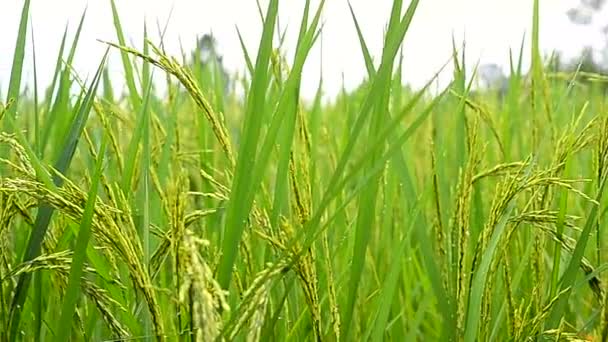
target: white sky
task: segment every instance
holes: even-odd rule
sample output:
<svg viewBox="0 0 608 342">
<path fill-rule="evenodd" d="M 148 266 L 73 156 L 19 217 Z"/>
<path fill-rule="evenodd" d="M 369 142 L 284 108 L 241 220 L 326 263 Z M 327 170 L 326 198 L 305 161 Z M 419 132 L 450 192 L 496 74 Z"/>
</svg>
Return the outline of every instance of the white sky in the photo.
<svg viewBox="0 0 608 342">
<path fill-rule="evenodd" d="M 532 0 L 421 0 L 418 9 L 404 43 L 404 80 L 415 86 L 423 85 L 451 55 L 452 35 L 460 42 L 466 37 L 467 62 L 472 66 L 478 61 L 485 63 L 497 63 L 507 68 L 509 45 L 517 52 L 525 31 L 529 39 L 531 32 Z M 217 39 L 227 69 L 244 71 L 244 61 L 235 28 L 239 26 L 250 54 L 254 54 L 261 34 L 261 23 L 254 0 L 229 0 L 215 1 L 193 0 L 116 0 L 123 27 L 131 43 L 140 48 L 143 35 L 143 21 L 147 20 L 149 31 L 157 32 L 157 20 L 163 26 L 173 8 L 165 41 L 167 51 L 177 56 L 180 51 L 180 40 L 187 51 L 195 45 L 195 38 L 212 30 Z M 74 33 L 83 10 L 88 6 L 87 14 L 76 55 L 75 66 L 83 78 L 94 73 L 105 48 L 97 39 L 116 41 L 109 0 L 31 0 L 31 17 L 35 39 L 39 84 L 46 86 L 50 81 L 64 29 L 68 25 L 68 43 Z M 354 88 L 365 76 L 365 69 L 356 33 L 346 0 L 326 0 L 323 18 L 325 24 L 323 38 L 312 51 L 305 69 L 302 91 L 305 97 L 312 98 L 318 83 L 320 64 L 319 45 L 323 44 L 323 73 L 325 92 L 330 95 L 337 93 L 341 87 L 343 77 L 347 88 Z M 573 56 L 585 45 L 601 46 L 603 41 L 598 29 L 602 22 L 596 19 L 597 25 L 582 27 L 570 24 L 564 12 L 578 0 L 542 0 L 541 5 L 541 45 L 546 52 L 555 49 L 565 52 L 566 56 Z M 351 0 L 366 39 L 373 54 L 379 59 L 381 51 L 382 35 L 390 14 L 392 0 Z M 13 52 L 23 0 L 5 0 L 0 15 L 0 93 L 5 94 L 9 79 Z M 281 0 L 279 20 L 281 27 L 288 25 L 288 47 L 293 47 L 296 41 L 303 1 Z M 117 51 L 113 51 L 110 67 L 114 80 L 122 79 L 122 70 Z M 31 42 L 28 38 L 25 72 L 26 82 L 32 82 Z M 526 46 L 524 61 L 528 60 L 529 50 Z"/>
</svg>

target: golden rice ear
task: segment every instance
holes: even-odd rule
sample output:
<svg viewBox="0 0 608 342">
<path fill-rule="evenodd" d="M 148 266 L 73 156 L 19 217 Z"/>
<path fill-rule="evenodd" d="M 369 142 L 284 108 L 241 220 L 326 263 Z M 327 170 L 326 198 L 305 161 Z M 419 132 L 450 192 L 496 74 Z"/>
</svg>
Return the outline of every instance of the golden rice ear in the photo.
<svg viewBox="0 0 608 342">
<path fill-rule="evenodd" d="M 223 326 L 222 313 L 230 310 L 226 298 L 226 293 L 214 278 L 210 267 L 199 252 L 200 248 L 209 244 L 209 242 L 196 237 L 192 232 L 186 229 L 183 235 L 176 243 L 180 250 L 178 262 L 179 266 L 177 278 L 182 285 L 179 291 L 179 304 L 188 309 L 192 318 L 192 330 L 197 341 L 214 341 L 220 336 Z"/>
<path fill-rule="evenodd" d="M 264 297 L 268 295 L 267 286 L 278 276 L 289 270 L 288 264 L 283 262 L 276 264 L 270 264 L 263 270 L 258 273 L 253 280 L 250 286 L 242 295 L 243 299 L 235 311 L 234 318 L 229 321 L 222 331 L 222 337 L 228 340 L 233 340 L 241 330 L 245 327 L 246 323 L 250 321 L 252 316 L 258 311 L 258 304 L 267 301 Z"/>
<path fill-rule="evenodd" d="M 131 335 L 116 317 L 114 312 L 118 311 L 126 312 L 126 309 L 117 301 L 112 298 L 107 291 L 89 279 L 92 276 L 99 276 L 98 272 L 93 268 L 89 266 L 84 268 L 85 274 L 83 277 L 81 284 L 82 291 L 96 307 L 101 315 L 104 321 L 116 338 L 126 338 Z M 51 281 L 63 295 L 68 283 L 68 279 L 72 262 L 72 252 L 66 250 L 60 252 L 48 254 L 43 254 L 29 262 L 18 265 L 5 275 L 3 281 L 14 278 L 24 273 L 31 273 L 43 270 L 50 271 L 52 274 Z M 114 282 L 113 285 L 125 288 L 120 282 Z"/>
<path fill-rule="evenodd" d="M 152 48 L 158 59 L 152 57 L 144 54 L 134 49 L 107 42 L 105 43 L 120 50 L 136 56 L 153 65 L 176 77 L 186 89 L 196 104 L 203 112 L 208 120 L 215 135 L 231 165 L 233 169 L 236 162 L 234 154 L 225 124 L 221 118 L 221 114 L 216 113 L 209 102 L 206 98 L 189 70 L 178 63 L 176 59 L 167 56 L 157 47 L 152 42 L 148 41 L 148 43 Z"/>
<path fill-rule="evenodd" d="M 119 203 L 112 203 L 108 204 L 98 199 L 95 205 L 95 214 L 92 222 L 93 234 L 99 243 L 109 249 L 126 264 L 129 270 L 129 275 L 138 290 L 142 292 L 151 314 L 155 330 L 160 334 L 163 330 L 162 319 L 151 281 L 141 259 L 143 253 L 140 242 L 124 198 L 119 196 Z M 64 186 L 60 188 L 50 189 L 39 182 L 31 179 L 13 178 L 3 178 L 3 186 L 1 190 L 5 193 L 29 197 L 52 206 L 61 214 L 77 222 L 82 219 L 87 196 L 86 192 L 77 186 L 69 179 L 57 174 L 57 175 L 65 178 Z"/>
</svg>

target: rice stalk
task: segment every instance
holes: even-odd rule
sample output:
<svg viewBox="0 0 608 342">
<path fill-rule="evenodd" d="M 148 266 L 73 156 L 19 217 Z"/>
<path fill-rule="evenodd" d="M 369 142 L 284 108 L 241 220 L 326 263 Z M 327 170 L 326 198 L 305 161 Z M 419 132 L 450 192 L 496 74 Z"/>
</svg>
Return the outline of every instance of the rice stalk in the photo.
<svg viewBox="0 0 608 342">
<path fill-rule="evenodd" d="M 341 327 L 339 306 L 337 301 L 336 288 L 331 256 L 329 248 L 329 243 L 327 235 L 327 232 L 324 232 L 322 240 L 324 257 L 325 260 L 327 276 L 328 296 L 331 318 L 331 324 L 333 331 L 335 340 L 338 341 L 340 340 L 340 327 Z"/>
<path fill-rule="evenodd" d="M 247 329 L 248 332 L 246 338 L 246 342 L 255 342 L 260 341 L 261 336 L 262 328 L 264 324 L 264 320 L 269 300 L 269 293 L 270 287 L 267 283 L 262 286 L 262 294 L 258 298 L 257 308 L 252 315 L 249 326 Z"/>
<path fill-rule="evenodd" d="M 595 157 L 595 162 L 597 170 L 596 173 L 597 190 L 598 190 L 602 180 L 608 172 L 608 118 L 604 118 L 598 122 L 598 129 L 599 133 L 598 136 L 597 151 Z M 600 230 L 602 221 L 602 215 L 599 215 L 596 224 L 596 261 L 598 265 L 602 263 L 601 249 L 602 251 L 602 242 Z"/>
<path fill-rule="evenodd" d="M 469 127 L 467 140 L 468 146 L 468 160 L 466 161 L 465 168 L 461 175 L 456 195 L 456 203 L 450 226 L 451 236 L 450 238 L 452 246 L 452 270 L 457 275 L 455 287 L 455 294 L 457 303 L 457 329 L 462 330 L 464 325 L 464 321 L 466 309 L 466 300 L 469 278 L 467 270 L 466 272 L 467 265 L 469 245 L 468 237 L 470 229 L 470 219 L 471 201 L 473 189 L 472 178 L 481 160 L 481 155 L 477 145 L 478 123 L 476 119 Z"/>
<path fill-rule="evenodd" d="M 277 276 L 282 275 L 288 270 L 286 263 L 279 263 L 275 264 L 271 264 L 257 274 L 248 288 L 243 293 L 241 302 L 234 312 L 233 317 L 224 327 L 222 333 L 222 337 L 229 341 L 234 340 L 237 335 L 254 314 L 260 301 L 261 297 L 266 295 L 265 284 L 270 284 Z"/>
<path fill-rule="evenodd" d="M 506 154 L 503 142 L 498 132 L 497 125 L 493 121 L 492 117 L 488 109 L 484 108 L 483 105 L 473 102 L 471 99 L 467 98 L 465 100 L 465 104 L 476 112 L 486 124 L 489 128 L 496 141 L 498 146 L 501 153 L 502 158 L 504 159 Z M 459 94 L 458 97 L 462 98 Z"/>
<path fill-rule="evenodd" d="M 321 320 L 321 309 L 318 294 L 318 282 L 314 250 L 311 246 L 299 260 L 295 266 L 295 270 L 300 280 L 311 315 L 315 340 L 320 340 L 322 335 Z M 290 161 L 289 177 L 293 194 L 293 205 L 299 221 L 297 227 L 304 227 L 306 223 L 310 218 L 311 205 L 310 202 L 310 187 L 302 186 L 298 179 L 303 179 L 308 180 L 307 175 L 301 177 L 297 177 L 297 172 L 295 169 L 295 161 L 292 153 Z M 288 227 L 288 237 L 293 231 L 290 224 L 286 222 L 281 226 Z M 302 172 L 306 172 L 307 168 L 299 168 Z"/>
<path fill-rule="evenodd" d="M 504 255 L 503 260 L 503 265 L 505 284 L 505 294 L 507 298 L 507 305 L 508 319 L 507 324 L 509 328 L 509 335 L 511 339 L 515 338 L 516 332 L 519 328 L 519 317 L 518 317 L 513 296 L 513 291 L 511 279 L 510 262 L 508 255 Z"/>
<path fill-rule="evenodd" d="M 508 175 L 512 171 L 522 167 L 524 164 L 521 162 L 510 162 L 512 163 L 499 164 L 487 170 L 482 171 L 475 175 L 472 179 L 472 183 L 476 183 L 482 179 L 489 177 L 495 177 Z"/>
<path fill-rule="evenodd" d="M 524 332 L 528 336 L 532 336 L 537 335 L 540 331 L 542 323 L 551 311 L 552 307 L 556 304 L 559 297 L 571 290 L 570 288 L 566 288 L 557 293 L 555 297 L 550 299 L 550 301 L 540 310 L 536 316 L 529 320 L 525 322 L 523 322 L 520 331 Z"/>
<path fill-rule="evenodd" d="M 431 168 L 432 172 L 434 215 L 434 233 L 436 240 L 436 244 L 435 248 L 438 256 L 442 273 L 448 275 L 447 252 L 446 253 L 444 230 L 441 214 L 442 213 L 440 201 L 439 182 L 439 178 L 437 170 L 437 162 L 435 152 L 435 133 L 432 134 L 430 152 L 431 150 Z M 444 277 L 444 286 L 447 290 L 449 281 L 449 277 Z M 435 131 L 434 126 L 432 131 Z"/>
</svg>

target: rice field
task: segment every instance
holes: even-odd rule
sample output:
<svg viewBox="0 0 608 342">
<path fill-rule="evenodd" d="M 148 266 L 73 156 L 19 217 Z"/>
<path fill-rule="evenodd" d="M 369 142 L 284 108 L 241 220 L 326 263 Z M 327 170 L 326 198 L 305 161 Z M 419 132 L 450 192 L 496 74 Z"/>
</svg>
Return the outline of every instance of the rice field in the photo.
<svg viewBox="0 0 608 342">
<path fill-rule="evenodd" d="M 466 51 L 454 43 L 452 82 L 437 93 L 430 91 L 436 79 L 413 91 L 402 78 L 402 44 L 420 1 L 393 1 L 380 58 L 372 59 L 356 14 L 352 12 L 368 77 L 357 89 L 324 101 L 322 84 L 313 102 L 300 97 L 301 74 L 312 47 L 320 42 L 322 4 L 313 7 L 307 0 L 297 36 L 284 38 L 298 41 L 294 56 L 283 55 L 277 36 L 278 0 L 270 0 L 263 12 L 263 30 L 256 56 L 242 48 L 247 73 L 229 84 L 217 64 L 188 63 L 183 57 L 165 54 L 161 41 L 145 40 L 139 51 L 126 44 L 119 14 L 111 0 L 116 35 L 93 78 L 84 81 L 70 68 L 77 46 L 78 33 L 73 41 L 63 39 L 52 84 L 34 86 L 45 91 L 22 92 L 24 52 L 34 47 L 26 40 L 30 0 L 25 0 L 8 91 L 0 99 L 0 341 L 384 341 L 606 341 L 608 339 L 606 293 L 608 198 L 604 191 L 608 172 L 608 117 L 603 87 L 608 78 L 599 74 L 554 72 L 539 51 L 539 0 L 535 0 L 531 43 L 512 53 L 508 87 L 504 95 L 490 90 L 472 92 L 476 70 L 465 67 Z M 108 54 L 120 55 L 127 93 L 116 93 L 106 67 Z M 164 79 L 167 93 L 157 92 L 152 79 Z M 531 69 L 522 69 L 523 55 L 531 56 Z M 241 97 L 230 89 L 237 84 L 245 90 Z"/>
</svg>

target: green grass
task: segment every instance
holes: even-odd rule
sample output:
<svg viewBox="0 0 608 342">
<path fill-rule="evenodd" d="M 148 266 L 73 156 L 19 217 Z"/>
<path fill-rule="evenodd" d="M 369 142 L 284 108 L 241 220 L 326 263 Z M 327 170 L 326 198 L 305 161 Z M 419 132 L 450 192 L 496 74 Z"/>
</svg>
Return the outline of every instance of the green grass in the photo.
<svg viewBox="0 0 608 342">
<path fill-rule="evenodd" d="M 40 54 L 26 39 L 30 1 L 24 2 L 8 92 L 0 108 L 0 314 L 0 341 L 69 340 L 253 341 L 464 340 L 599 340 L 608 336 L 608 312 L 603 279 L 607 264 L 604 250 L 608 202 L 604 189 L 608 173 L 608 120 L 601 88 L 607 80 L 603 75 L 555 73 L 540 54 L 538 0 L 533 3 L 531 44 L 511 53 L 509 89 L 503 98 L 490 90 L 471 93 L 476 69 L 468 67 L 466 51 L 454 40 L 452 56 L 439 71 L 453 66 L 453 81 L 436 95 L 429 91 L 437 76 L 417 91 L 403 85 L 403 55 L 417 53 L 402 45 L 419 3 L 394 0 L 380 51 L 371 51 L 354 7 L 349 7 L 367 77 L 358 88 L 324 101 L 322 77 L 315 99 L 306 102 L 299 95 L 304 66 L 322 31 L 324 3 L 305 2 L 297 35 L 290 37 L 279 23 L 279 9 L 286 1 L 270 0 L 266 8 L 259 5 L 262 30 L 256 56 L 249 53 L 238 31 L 246 74 L 233 81 L 245 87 L 243 98 L 226 91 L 222 73 L 217 64 L 187 63 L 164 53 L 163 42 L 150 41 L 148 27 L 144 27 L 142 51 L 128 47 L 114 0 L 109 2 L 116 34 L 92 79 L 83 83 L 70 67 L 78 53 L 79 33 L 87 22 L 84 13 L 71 43 L 63 36 L 52 82 L 41 92 L 34 72 L 35 93 L 21 93 L 24 49 Z M 108 54 L 120 54 L 127 93 L 117 93 L 105 64 Z M 291 39 L 298 43 L 292 57 L 282 54 L 282 44 Z M 522 55 L 531 53 L 531 70 L 522 69 Z M 168 93 L 162 96 L 153 85 L 164 80 Z"/>
</svg>

